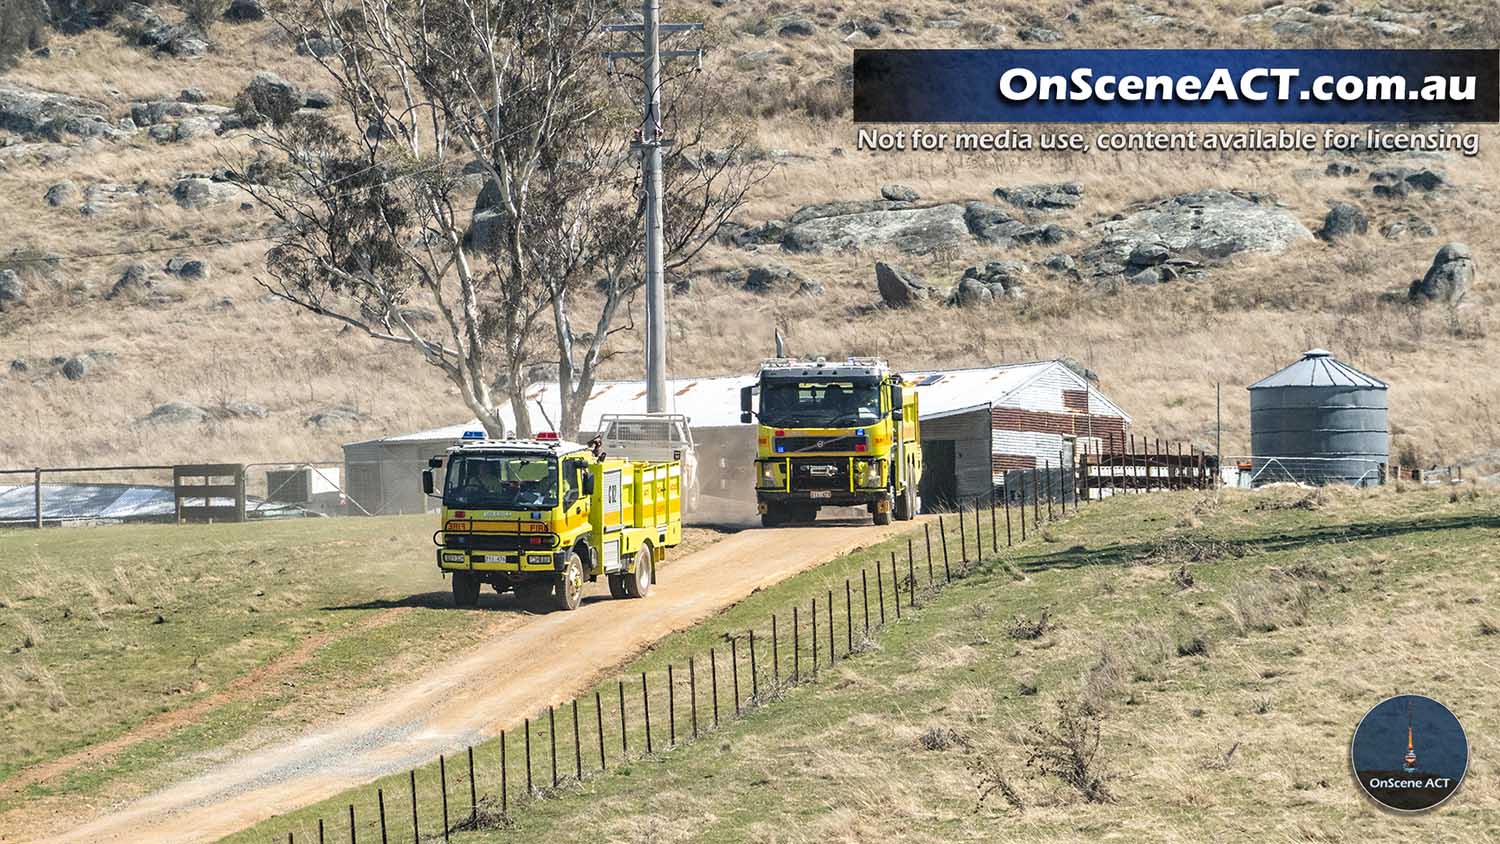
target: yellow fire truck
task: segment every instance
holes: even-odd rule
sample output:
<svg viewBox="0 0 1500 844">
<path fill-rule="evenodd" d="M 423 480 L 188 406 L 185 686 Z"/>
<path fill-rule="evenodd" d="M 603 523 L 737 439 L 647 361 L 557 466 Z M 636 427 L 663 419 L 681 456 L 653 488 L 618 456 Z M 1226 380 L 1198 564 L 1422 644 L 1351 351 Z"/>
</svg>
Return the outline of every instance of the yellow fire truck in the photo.
<svg viewBox="0 0 1500 844">
<path fill-rule="evenodd" d="M 758 416 L 756 497 L 763 525 L 773 526 L 792 521 L 812 521 L 823 506 L 866 506 L 878 525 L 913 518 L 920 509 L 918 490 L 922 467 L 916 390 L 905 389 L 900 375 L 891 372 L 882 360 L 854 357 L 845 362 L 767 360 L 760 369 L 758 383 L 741 391 L 741 420 L 747 422 Z M 759 393 L 759 411 L 755 411 L 755 393 Z"/>
<path fill-rule="evenodd" d="M 681 467 L 676 461 L 650 462 L 595 458 L 588 448 L 543 432 L 534 439 L 476 439 L 448 449 L 446 458 L 433 458 L 423 476 L 424 492 L 435 495 L 435 470 L 442 469 L 442 528 L 434 534 L 438 568 L 452 575 L 453 602 L 459 607 L 475 607 L 484 582 L 501 592 L 513 590 L 529 609 L 577 609 L 584 582 L 607 576 L 612 597 L 646 597 L 655 581 L 656 566 L 681 539 Z"/>
</svg>

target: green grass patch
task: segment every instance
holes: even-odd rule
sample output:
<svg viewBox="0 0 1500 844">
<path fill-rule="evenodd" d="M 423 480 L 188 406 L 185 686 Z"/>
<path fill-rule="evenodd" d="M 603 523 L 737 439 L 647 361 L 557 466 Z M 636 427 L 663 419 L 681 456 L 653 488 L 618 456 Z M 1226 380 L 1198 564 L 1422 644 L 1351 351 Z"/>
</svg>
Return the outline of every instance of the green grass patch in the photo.
<svg viewBox="0 0 1500 844">
<path fill-rule="evenodd" d="M 768 589 L 696 629 L 672 636 L 624 670 L 632 758 L 643 748 L 639 672 L 652 676 L 654 755 L 620 764 L 615 677 L 602 683 L 609 772 L 599 773 L 592 696 L 581 705 L 584 779 L 575 783 L 571 708 L 557 712 L 561 789 L 551 792 L 550 734 L 545 721 L 531 732 L 535 794 L 523 795 L 524 749 L 515 730 L 508 735 L 509 813 L 499 815 L 498 747 L 478 747 L 480 829 L 455 833 L 454 841 L 837 841 L 1075 840 L 1084 835 L 1131 841 L 1259 840 L 1273 827 L 1292 840 L 1410 840 L 1485 840 L 1500 836 L 1500 798 L 1481 742 L 1500 725 L 1490 699 L 1500 676 L 1491 654 L 1499 522 L 1495 497 L 1384 489 L 1130 496 L 1091 505 L 985 560 L 941 591 L 918 591 L 918 606 L 812 681 L 770 689 L 769 615 L 778 613 L 783 680 L 788 662 L 787 611 L 833 591 L 838 652 L 844 654 L 843 582 L 880 563 L 889 579 L 889 551 L 898 550 L 898 581 L 905 575 L 905 541 L 876 546 Z M 1467 782 L 1449 805 L 1421 818 L 1389 818 L 1366 803 L 1347 773 L 1348 741 L 1360 716 L 1380 698 L 1420 690 L 1452 705 L 1477 745 Z M 756 629 L 764 704 L 709 731 L 703 724 L 703 653 L 716 649 L 723 687 L 725 637 Z M 249 830 L 231 841 L 315 837 L 317 817 L 325 818 L 333 840 L 347 840 L 347 805 L 355 803 L 363 840 L 377 831 L 374 785 Z M 667 748 L 664 670 L 674 665 L 679 739 L 688 733 L 684 665 L 692 654 L 698 667 L 701 739 Z M 382 781 L 391 841 L 411 840 L 409 781 L 404 773 Z M 437 766 L 416 771 L 424 838 L 441 832 Z M 466 765 L 461 754 L 449 758 L 451 822 L 469 815 Z M 740 638 L 741 688 L 748 687 L 744 638 Z M 860 626 L 862 608 L 856 584 L 853 615 Z M 917 580 L 926 581 L 919 539 Z"/>
<path fill-rule="evenodd" d="M 402 653 L 484 624 L 488 615 L 447 609 L 446 584 L 432 564 L 429 517 L 415 516 L 199 526 L 156 525 L 0 532 L 0 779 L 121 736 L 146 722 L 207 701 L 220 701 L 184 725 L 27 788 L 26 796 L 97 794 L 122 777 L 138 792 L 171 777 L 166 764 L 194 751 L 231 742 L 276 717 L 294 722 L 365 690 L 399 679 Z M 234 684 L 269 666 L 278 673 L 239 695 Z M 16 802 L 12 794 L 0 801 L 0 810 Z M 295 661 L 281 672 L 278 660 Z"/>
</svg>

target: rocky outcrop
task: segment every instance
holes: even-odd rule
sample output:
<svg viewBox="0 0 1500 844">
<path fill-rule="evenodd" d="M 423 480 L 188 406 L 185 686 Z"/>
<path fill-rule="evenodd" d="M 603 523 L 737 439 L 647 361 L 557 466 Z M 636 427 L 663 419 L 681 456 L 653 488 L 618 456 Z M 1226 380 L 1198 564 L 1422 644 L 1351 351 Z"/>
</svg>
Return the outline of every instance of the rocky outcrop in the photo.
<svg viewBox="0 0 1500 844">
<path fill-rule="evenodd" d="M 730 274 L 734 280 L 742 279 L 742 288 L 746 291 L 763 294 L 776 293 L 809 296 L 821 295 L 825 290 L 820 283 L 810 280 L 783 264 L 762 264 L 750 268 L 742 273 Z"/>
<path fill-rule="evenodd" d="M 994 189 L 995 196 L 1016 207 L 1037 210 L 1064 210 L 1074 208 L 1082 202 L 1083 190 L 1077 183 L 1060 183 L 1058 184 L 1037 184 L 1013 187 L 1001 187 Z"/>
<path fill-rule="evenodd" d="M 920 197 L 917 191 L 906 185 L 890 183 L 882 185 L 880 189 L 881 196 L 885 199 L 896 202 L 904 202 L 908 203 L 917 201 Z"/>
<path fill-rule="evenodd" d="M 177 24 L 169 24 L 162 22 L 158 16 L 155 26 L 147 26 L 138 38 L 141 45 L 155 48 L 158 52 L 178 57 L 189 58 L 199 57 L 207 53 L 209 46 L 206 36 L 199 28 L 189 23 Z"/>
<path fill-rule="evenodd" d="M 323 430 L 335 431 L 352 429 L 369 418 L 356 408 L 348 405 L 336 405 L 319 411 L 308 417 L 305 422 L 306 425 Z"/>
<path fill-rule="evenodd" d="M 1059 253 L 1047 256 L 1042 262 L 1042 265 L 1052 272 L 1061 273 L 1076 273 L 1077 265 L 1074 258 L 1066 254 Z"/>
<path fill-rule="evenodd" d="M 799 18 L 786 21 L 778 28 L 778 35 L 784 38 L 805 38 L 816 34 L 817 26 L 813 21 L 803 18 Z"/>
<path fill-rule="evenodd" d="M 233 184 L 215 181 L 204 177 L 186 177 L 177 181 L 173 189 L 173 197 L 179 206 L 192 210 L 196 210 L 233 201 L 241 196 L 241 190 Z"/>
<path fill-rule="evenodd" d="M 283 122 L 303 106 L 304 97 L 296 85 L 271 72 L 261 71 L 256 73 L 251 81 L 236 98 L 235 109 L 246 124 L 255 125 L 268 120 L 277 124 Z"/>
<path fill-rule="evenodd" d="M 268 409 L 263 405 L 253 402 L 238 400 L 226 400 L 218 405 L 208 408 L 208 412 L 217 419 L 259 419 L 267 417 L 269 413 Z"/>
<path fill-rule="evenodd" d="M 324 58 L 334 55 L 344 48 L 343 42 L 339 39 L 325 36 L 315 31 L 299 41 L 296 47 L 296 52 L 300 55 Z"/>
<path fill-rule="evenodd" d="M 1022 41 L 1037 43 L 1054 43 L 1062 40 L 1063 36 L 1060 32 L 1049 28 L 1037 26 L 1021 28 L 1017 34 Z"/>
<path fill-rule="evenodd" d="M 783 241 L 783 247 L 791 252 L 826 253 L 868 250 L 874 251 L 893 250 L 911 254 L 926 254 L 937 250 L 957 247 L 969 240 L 969 231 L 964 218 L 964 208 L 955 204 L 945 204 L 925 208 L 897 209 L 817 217 L 798 223 L 795 218 Z"/>
<path fill-rule="evenodd" d="M 61 140 L 64 136 L 93 137 L 115 137 L 129 133 L 110 124 L 108 107 L 100 102 L 79 97 L 36 90 L 0 81 L 0 129 L 32 139 Z"/>
<path fill-rule="evenodd" d="M 26 287 L 19 275 L 14 270 L 8 269 L 0 270 L 0 312 L 3 312 L 25 302 L 26 296 Z"/>
<path fill-rule="evenodd" d="M 1414 190 L 1426 192 L 1438 190 L 1447 186 L 1448 182 L 1446 175 L 1430 168 L 1413 169 L 1404 167 L 1389 167 L 1373 171 L 1368 175 L 1368 180 L 1376 183 L 1371 190 L 1376 197 L 1400 199 L 1407 196 Z"/>
<path fill-rule="evenodd" d="M 1114 272 L 1122 271 L 1139 247 L 1160 245 L 1172 256 L 1198 261 L 1205 259 L 1217 260 L 1243 253 L 1280 254 L 1301 241 L 1312 239 L 1312 233 L 1288 210 L 1278 205 L 1268 197 L 1254 193 L 1205 190 L 1158 201 L 1095 227 L 1103 236 L 1084 256 L 1095 265 L 1115 264 Z"/>
<path fill-rule="evenodd" d="M 144 128 L 160 124 L 166 124 L 196 118 L 211 122 L 215 128 L 232 110 L 227 107 L 180 99 L 143 101 L 132 103 L 130 111 L 131 120 L 136 126 Z"/>
<path fill-rule="evenodd" d="M 141 428 L 164 427 L 178 427 L 203 423 L 212 418 L 208 411 L 201 407 L 185 401 L 170 401 L 157 406 L 148 414 L 135 420 L 132 427 Z"/>
<path fill-rule="evenodd" d="M 1017 261 L 992 261 L 982 265 L 967 268 L 959 282 L 950 292 L 947 303 L 954 306 L 967 306 L 993 303 L 1001 300 L 1021 298 L 1025 292 L 1019 277 L 1027 271 L 1025 265 Z"/>
<path fill-rule="evenodd" d="M 993 203 L 974 201 L 966 203 L 964 213 L 965 224 L 973 236 L 983 242 L 1004 248 L 1017 244 L 1043 243 L 1056 244 L 1072 236 L 1071 231 L 1057 224 L 1036 224 L 1013 218 L 1008 210 Z"/>
<path fill-rule="evenodd" d="M 1334 202 L 1325 216 L 1323 227 L 1318 233 L 1319 238 L 1330 241 L 1345 237 L 1368 233 L 1369 219 L 1362 210 L 1355 206 L 1341 202 Z"/>
<path fill-rule="evenodd" d="M 146 186 L 117 183 L 103 182 L 89 185 L 83 192 L 83 203 L 79 211 L 87 216 L 97 216 L 112 212 L 123 207 L 138 207 L 146 203 Z"/>
<path fill-rule="evenodd" d="M 185 280 L 196 281 L 207 280 L 211 274 L 211 268 L 206 260 L 184 256 L 175 256 L 166 262 L 165 271 Z"/>
<path fill-rule="evenodd" d="M 1431 265 L 1422 279 L 1413 282 L 1408 292 L 1409 299 L 1416 302 L 1436 302 L 1450 304 L 1458 304 L 1475 282 L 1476 266 L 1472 252 L 1465 244 L 1453 242 L 1444 245 L 1437 252 Z"/>
<path fill-rule="evenodd" d="M 503 206 L 497 205 L 492 207 L 478 208 L 473 212 L 469 228 L 465 234 L 464 244 L 466 248 L 489 254 L 493 253 L 503 245 L 506 231 L 509 227 L 509 215 Z"/>
<path fill-rule="evenodd" d="M 1436 237 L 1439 233 L 1438 227 L 1427 219 L 1413 215 L 1391 220 L 1381 227 L 1380 232 L 1382 236 L 1388 239 L 1399 239 L 1405 237 L 1421 238 Z"/>
<path fill-rule="evenodd" d="M 87 354 L 70 356 L 62 365 L 61 370 L 64 377 L 70 381 L 79 381 L 86 377 L 92 370 L 94 366 L 94 360 Z"/>
<path fill-rule="evenodd" d="M 792 214 L 788 221 L 792 226 L 815 219 L 890 210 L 909 209 L 910 203 L 882 199 L 880 200 L 849 200 L 820 203 L 804 206 Z"/>
<path fill-rule="evenodd" d="M 991 304 L 994 298 L 992 291 L 985 285 L 966 276 L 952 289 L 947 300 L 949 305 L 957 307 L 966 307 Z"/>
<path fill-rule="evenodd" d="M 892 307 L 907 307 L 929 299 L 934 289 L 905 269 L 882 261 L 876 263 L 875 268 L 877 287 L 885 304 Z"/>
<path fill-rule="evenodd" d="M 44 200 L 50 207 L 57 207 L 70 206 L 78 202 L 80 194 L 77 184 L 69 180 L 64 180 L 49 187 L 44 196 Z"/>
<path fill-rule="evenodd" d="M 266 17 L 266 11 L 262 0 L 231 0 L 223 15 L 226 20 L 237 22 L 249 22 L 261 20 Z"/>
<path fill-rule="evenodd" d="M 1240 18 L 1245 24 L 1265 28 L 1282 38 L 1297 37 L 1310 39 L 1333 33 L 1356 33 L 1363 31 L 1387 38 L 1406 39 L 1420 36 L 1425 27 L 1437 28 L 1437 23 L 1421 12 L 1399 11 L 1379 4 L 1366 8 L 1350 8 L 1343 10 L 1329 0 L 1316 0 L 1304 4 L 1278 3 Z"/>
</svg>

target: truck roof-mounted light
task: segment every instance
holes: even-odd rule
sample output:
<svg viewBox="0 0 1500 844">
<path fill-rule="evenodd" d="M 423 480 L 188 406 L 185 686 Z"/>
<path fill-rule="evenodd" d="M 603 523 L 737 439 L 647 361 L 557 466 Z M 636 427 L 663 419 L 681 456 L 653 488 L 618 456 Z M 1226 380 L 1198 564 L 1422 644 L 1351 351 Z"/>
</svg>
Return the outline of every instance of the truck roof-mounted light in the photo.
<svg viewBox="0 0 1500 844">
<path fill-rule="evenodd" d="M 544 431 L 536 434 L 536 439 L 539 441 L 559 441 L 560 437 L 558 433 L 554 431 Z"/>
</svg>

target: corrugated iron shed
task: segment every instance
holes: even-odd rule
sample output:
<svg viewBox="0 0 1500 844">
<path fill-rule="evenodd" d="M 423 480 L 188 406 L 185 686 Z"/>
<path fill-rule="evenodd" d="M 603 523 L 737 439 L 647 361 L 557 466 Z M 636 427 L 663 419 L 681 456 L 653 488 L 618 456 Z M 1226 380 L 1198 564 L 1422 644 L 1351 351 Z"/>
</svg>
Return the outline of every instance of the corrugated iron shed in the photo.
<svg viewBox="0 0 1500 844">
<path fill-rule="evenodd" d="M 1028 393 L 1023 389 L 1035 379 L 1057 369 L 1070 371 L 1061 361 L 1043 361 L 961 369 L 904 371 L 907 381 L 916 384 L 922 419 L 933 419 L 990 406 L 1029 407 Z M 670 411 L 688 416 L 693 429 L 739 427 L 739 390 L 757 381 L 754 375 L 708 377 L 690 377 L 668 380 Z M 599 418 L 605 414 L 636 414 L 646 412 L 644 381 L 608 381 L 597 384 L 586 406 L 580 430 L 587 433 L 599 430 Z M 559 389 L 557 383 L 536 384 L 528 395 L 532 425 L 535 430 L 549 430 L 560 416 Z M 469 422 L 365 441 L 391 444 L 461 439 L 465 431 L 482 430 L 476 419 Z M 1092 401 L 1129 422 L 1128 414 L 1091 388 Z M 514 415 L 507 400 L 497 411 L 508 430 L 514 426 Z"/>
</svg>

